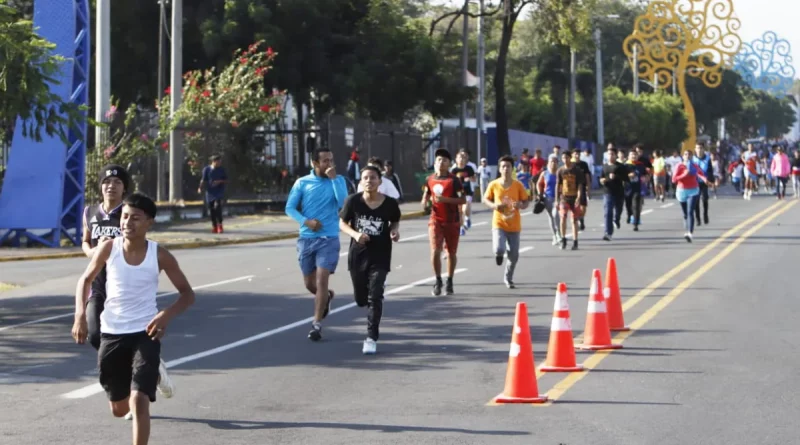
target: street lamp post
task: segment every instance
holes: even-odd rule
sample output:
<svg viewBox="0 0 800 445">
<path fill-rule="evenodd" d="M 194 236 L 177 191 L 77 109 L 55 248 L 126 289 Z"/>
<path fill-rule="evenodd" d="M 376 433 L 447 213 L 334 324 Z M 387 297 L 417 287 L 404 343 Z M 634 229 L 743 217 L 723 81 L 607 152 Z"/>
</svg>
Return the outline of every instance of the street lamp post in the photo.
<svg viewBox="0 0 800 445">
<path fill-rule="evenodd" d="M 596 47 L 596 68 L 597 118 L 597 135 L 598 147 L 602 147 L 605 142 L 604 137 L 603 95 L 602 68 L 601 31 L 598 27 L 595 27 L 594 35 Z"/>
<path fill-rule="evenodd" d="M 181 103 L 182 98 L 182 12 L 183 0 L 172 0 L 171 67 L 171 97 L 170 116 L 174 120 L 175 114 Z M 173 129 L 170 133 L 169 155 L 170 175 L 170 181 L 169 200 L 174 203 L 183 199 L 182 192 L 183 154 L 181 133 Z"/>
<path fill-rule="evenodd" d="M 484 0 L 479 0 L 480 12 L 477 24 L 478 34 L 478 43 L 477 72 L 479 83 L 478 87 L 479 93 L 476 116 L 477 136 L 476 146 L 477 152 L 477 159 L 481 159 L 482 139 L 484 123 L 485 70 L 485 44 L 483 32 L 484 20 L 485 4 Z"/>
</svg>

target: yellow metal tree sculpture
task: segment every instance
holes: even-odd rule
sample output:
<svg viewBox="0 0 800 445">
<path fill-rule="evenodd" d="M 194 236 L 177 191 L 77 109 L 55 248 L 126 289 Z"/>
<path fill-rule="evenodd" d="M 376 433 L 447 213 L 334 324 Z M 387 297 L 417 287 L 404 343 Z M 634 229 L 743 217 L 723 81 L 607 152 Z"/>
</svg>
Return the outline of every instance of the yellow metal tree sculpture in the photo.
<svg viewBox="0 0 800 445">
<path fill-rule="evenodd" d="M 732 0 L 653 0 L 646 11 L 636 19 L 633 33 L 624 40 L 623 49 L 629 59 L 641 78 L 656 82 L 658 88 L 672 87 L 673 75 L 688 118 L 688 138 L 684 143 L 684 148 L 694 148 L 697 136 L 695 112 L 686 88 L 686 75 L 700 79 L 708 88 L 718 87 L 722 80 L 722 70 L 733 66 L 733 58 L 740 49 L 742 43 L 738 33 L 740 22 L 734 15 L 734 6 Z M 638 54 L 634 63 L 634 47 Z"/>
</svg>

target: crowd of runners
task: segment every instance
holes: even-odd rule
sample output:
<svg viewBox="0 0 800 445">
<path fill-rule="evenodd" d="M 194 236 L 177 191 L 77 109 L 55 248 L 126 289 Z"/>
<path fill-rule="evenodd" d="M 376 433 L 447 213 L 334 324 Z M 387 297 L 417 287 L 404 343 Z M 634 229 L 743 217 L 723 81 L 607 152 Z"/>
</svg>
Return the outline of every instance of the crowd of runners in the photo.
<svg viewBox="0 0 800 445">
<path fill-rule="evenodd" d="M 760 158 L 752 146 L 725 170 L 717 153 L 707 153 L 703 144 L 668 157 L 658 149 L 648 156 L 640 145 L 627 153 L 609 143 L 600 168 L 595 168 L 592 153 L 566 150 L 556 146 L 546 160 L 539 149 L 530 157 L 526 149 L 519 158 L 500 157 L 495 173 L 482 158 L 479 167 L 470 161 L 467 150 L 459 150 L 454 159 L 449 151 L 441 148 L 434 152 L 433 172 L 424 183 L 421 206 L 431 211 L 428 227 L 431 266 L 436 278 L 431 292 L 435 296 L 455 294 L 454 282 L 460 238 L 470 233 L 474 196 L 492 211 L 492 252 L 499 267 L 505 263 L 502 282 L 510 289 L 515 288 L 514 275 L 520 252 L 521 212 L 531 206 L 533 214 L 544 214 L 553 245 L 566 250 L 571 236 L 571 250 L 579 250 L 578 242 L 596 185 L 603 197 L 604 241 L 611 241 L 624 216 L 633 231 L 640 231 L 642 211 L 647 197 L 661 202 L 673 196 L 680 204 L 686 241 L 691 243 L 695 225 L 710 224 L 710 192 L 715 197 L 724 173 L 743 179 L 743 199 L 748 199 L 762 187 L 774 187 L 778 199 L 783 199 L 790 176 L 796 199 L 800 194 L 800 150 L 791 161 L 780 146 L 773 147 L 774 155 Z M 99 185 L 104 201 L 87 207 L 84 212 L 83 251 L 91 261 L 77 283 L 73 337 L 77 343 L 90 343 L 97 351 L 100 383 L 107 395 L 112 415 L 133 420 L 134 444 L 147 444 L 150 428 L 149 406 L 159 394 L 168 399 L 176 390 L 160 355 L 161 341 L 169 322 L 193 304 L 195 294 L 173 255 L 146 236 L 155 221 L 157 206 L 148 196 L 130 192 L 130 176 L 121 165 L 109 165 L 102 169 Z M 322 322 L 330 312 L 335 293 L 329 286 L 329 278 L 338 268 L 341 232 L 350 237 L 347 264 L 356 303 L 367 310 L 367 327 L 361 353 L 368 355 L 377 353 L 385 285 L 391 267 L 393 243 L 400 240 L 400 186 L 388 165 L 373 157 L 360 170 L 356 193 L 349 194 L 345 177 L 337 174 L 332 151 L 321 147 L 312 153 L 312 171 L 295 182 L 287 198 L 286 213 L 298 223 L 297 257 L 305 288 L 314 298 L 314 315 L 308 338 L 313 341 L 322 340 Z M 206 189 L 214 233 L 222 233 L 222 205 L 227 176 L 217 155 L 203 171 L 201 187 Z M 158 311 L 156 297 L 160 271 L 164 271 L 180 296 L 169 308 Z M 447 262 L 444 276 L 442 269 L 443 255 Z"/>
</svg>

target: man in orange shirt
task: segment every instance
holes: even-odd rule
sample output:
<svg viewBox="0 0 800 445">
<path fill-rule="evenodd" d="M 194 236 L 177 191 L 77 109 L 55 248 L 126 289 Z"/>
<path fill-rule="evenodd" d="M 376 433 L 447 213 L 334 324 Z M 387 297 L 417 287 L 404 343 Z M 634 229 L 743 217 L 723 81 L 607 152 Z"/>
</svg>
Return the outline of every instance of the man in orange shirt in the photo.
<svg viewBox="0 0 800 445">
<path fill-rule="evenodd" d="M 461 181 L 454 175 L 449 172 L 452 157 L 446 149 L 438 149 L 435 153 L 435 173 L 428 177 L 422 200 L 422 206 L 424 210 L 429 200 L 433 203 L 429 225 L 429 237 L 431 248 L 431 260 L 436 279 L 432 293 L 435 297 L 441 295 L 443 285 L 441 275 L 441 254 L 443 246 L 447 246 L 448 275 L 445 292 L 448 296 L 454 294 L 453 281 L 457 260 L 457 249 L 460 235 L 461 219 L 460 207 L 467 202 L 464 195 Z"/>
<path fill-rule="evenodd" d="M 483 199 L 485 205 L 494 210 L 492 222 L 493 246 L 497 266 L 502 265 L 504 254 L 509 253 L 505 268 L 504 283 L 510 289 L 514 289 L 513 275 L 519 256 L 521 225 L 521 219 L 520 210 L 527 208 L 529 204 L 528 193 L 522 183 L 513 178 L 514 159 L 509 156 L 500 157 L 498 168 L 502 177 L 491 182 L 488 187 Z"/>
</svg>

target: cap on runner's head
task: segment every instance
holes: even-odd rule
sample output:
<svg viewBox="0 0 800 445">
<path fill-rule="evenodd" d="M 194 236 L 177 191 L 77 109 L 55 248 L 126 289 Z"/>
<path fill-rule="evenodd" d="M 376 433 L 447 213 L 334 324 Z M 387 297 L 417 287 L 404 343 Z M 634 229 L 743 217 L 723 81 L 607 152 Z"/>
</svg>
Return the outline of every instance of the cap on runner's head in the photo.
<svg viewBox="0 0 800 445">
<path fill-rule="evenodd" d="M 448 150 L 441 148 L 437 149 L 435 153 L 435 157 L 440 157 L 446 158 L 450 160 L 452 160 L 451 154 Z"/>
<path fill-rule="evenodd" d="M 115 177 L 121 180 L 123 184 L 125 192 L 129 191 L 130 183 L 130 178 L 129 174 L 126 169 L 119 165 L 111 164 L 101 168 L 99 177 L 101 187 L 105 180 L 111 177 Z"/>
</svg>

